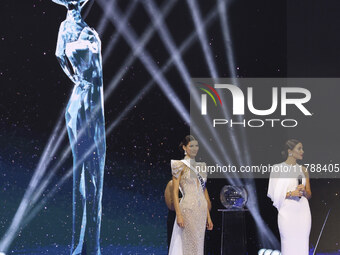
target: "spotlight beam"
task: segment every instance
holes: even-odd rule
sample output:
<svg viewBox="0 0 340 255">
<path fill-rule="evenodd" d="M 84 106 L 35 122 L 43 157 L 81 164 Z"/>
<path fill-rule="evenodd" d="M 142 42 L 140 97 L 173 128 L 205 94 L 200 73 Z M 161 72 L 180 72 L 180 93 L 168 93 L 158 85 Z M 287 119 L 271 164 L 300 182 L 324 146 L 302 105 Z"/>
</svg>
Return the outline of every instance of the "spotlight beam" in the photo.
<svg viewBox="0 0 340 255">
<path fill-rule="evenodd" d="M 226 2 L 222 0 L 218 0 L 220 22 L 221 26 L 221 30 L 223 37 L 225 47 L 226 59 L 228 62 L 229 72 L 234 84 L 238 85 L 236 78 L 237 76 L 236 71 L 236 67 L 232 42 L 228 19 Z M 260 215 L 257 201 L 257 197 L 253 196 L 249 196 L 248 208 L 252 208 L 253 212 L 252 214 L 256 223 L 258 227 L 258 234 L 260 238 L 263 243 L 268 243 L 272 247 L 278 247 L 279 243 L 277 239 L 265 223 Z M 240 156 L 241 164 L 251 165 L 252 162 L 250 154 L 249 147 L 247 144 L 247 135 L 244 129 L 241 129 L 241 134 L 240 138 L 244 153 L 242 158 Z M 248 183 L 246 185 L 250 194 L 256 194 L 255 185 L 253 179 L 248 179 L 244 182 Z M 237 116 L 238 122 L 239 120 L 241 123 L 240 116 Z"/>
<path fill-rule="evenodd" d="M 42 156 L 39 161 L 37 168 L 36 168 L 28 186 L 16 212 L 13 218 L 6 235 L 5 234 L 3 238 L 0 243 L 0 251 L 7 251 L 8 247 L 12 242 L 18 229 L 19 225 L 28 209 L 30 205 L 30 200 L 32 195 L 45 172 L 47 167 L 47 163 L 49 162 L 48 158 L 56 152 L 56 147 L 52 148 L 55 141 L 58 133 L 60 129 L 62 121 L 61 116 L 58 120 L 56 125 L 50 137 L 47 145 L 44 149 Z M 59 146 L 62 139 L 59 138 L 57 141 L 57 146 Z"/>
<path fill-rule="evenodd" d="M 138 54 L 139 58 L 146 68 L 151 75 L 156 81 L 159 86 L 169 101 L 170 101 L 184 121 L 189 123 L 190 119 L 189 114 L 184 106 L 168 82 L 164 77 L 162 73 L 152 59 L 148 52 L 144 49 L 143 54 Z M 124 29 L 122 30 L 122 34 L 125 39 L 132 49 L 138 48 L 138 40 L 135 32 L 124 24 Z M 118 7 L 111 9 L 111 15 L 109 16 L 111 21 L 116 27 L 119 25 L 118 20 L 121 20 L 121 15 Z M 205 140 L 201 138 L 201 142 L 209 151 L 213 151 L 209 144 Z M 99 0 L 98 2 L 103 9 L 105 7 L 104 0 Z M 192 125 L 193 129 L 197 129 L 196 125 Z"/>
<path fill-rule="evenodd" d="M 263 245 L 273 247 L 279 247 L 279 242 L 268 226 L 264 221 L 260 214 L 260 212 L 258 208 L 258 205 L 256 193 L 256 188 L 253 179 L 248 179 L 246 180 L 250 183 L 246 184 L 247 188 L 249 194 L 254 194 L 250 196 L 248 201 L 247 206 L 250 211 L 251 212 L 257 227 L 257 232 Z"/>
<path fill-rule="evenodd" d="M 201 20 L 202 20 L 201 16 L 196 0 L 187 0 L 188 5 L 191 12 L 195 27 L 198 32 L 198 34 L 203 51 L 211 74 L 215 80 L 218 76 L 214 62 L 212 57 L 212 53 L 208 45 L 208 41 L 204 30 L 202 24 Z M 265 227 L 264 221 L 259 214 L 258 208 L 255 202 L 257 198 L 254 198 L 254 203 L 251 203 L 248 207 L 252 214 L 258 225 Z M 243 153 L 241 152 L 239 144 L 236 140 L 236 134 L 231 134 L 232 143 L 237 154 L 237 158 L 240 164 L 244 163 L 243 162 L 242 157 Z M 223 108 L 223 113 L 229 118 L 230 115 L 227 109 Z M 249 159 L 249 153 L 246 153 L 246 158 Z M 248 147 L 244 146 L 244 149 L 248 152 Z M 233 180 L 230 177 L 226 176 L 229 181 Z M 267 227 L 265 232 L 270 232 L 269 228 Z M 245 145 L 244 137 L 242 137 L 244 145 Z M 224 94 L 221 94 L 222 98 L 224 98 Z M 251 186 L 253 190 L 253 183 Z M 256 194 L 255 192 L 251 194 Z M 250 163 L 250 161 L 246 160 Z"/>
<path fill-rule="evenodd" d="M 317 242 L 314 249 L 313 254 L 314 255 L 316 254 L 316 251 L 321 237 L 325 226 L 329 216 L 331 209 L 332 208 L 330 208 L 327 214 L 322 227 L 320 233 L 318 237 Z"/>
<path fill-rule="evenodd" d="M 188 122 L 190 121 L 189 115 L 184 106 L 178 97 L 162 74 L 158 69 L 159 69 L 149 54 L 145 49 L 142 54 L 138 54 L 139 58 L 152 77 L 154 77 L 159 85 L 161 89 L 168 99 L 177 110 L 184 120 Z M 125 39 L 128 43 L 132 49 L 138 48 L 138 40 L 136 35 L 134 31 L 130 28 L 123 24 L 124 28 L 122 30 L 122 34 Z M 121 12 L 116 8 L 112 8 L 109 17 L 112 23 L 117 27 L 121 24 L 117 21 L 122 19 Z M 99 0 L 98 2 L 103 9 L 105 8 L 104 0 Z"/>
<path fill-rule="evenodd" d="M 230 31 L 227 13 L 226 11 L 227 7 L 226 2 L 222 0 L 218 0 L 218 6 L 221 28 L 225 47 L 226 59 L 228 62 L 229 72 L 234 84 L 238 86 L 236 78 L 237 76 L 236 70 L 236 67 L 233 48 Z M 247 139 L 246 133 L 242 130 L 242 134 L 241 138 L 243 149 L 246 153 L 244 154 L 245 162 L 246 164 L 250 165 L 252 161 L 248 147 L 246 143 Z M 241 121 L 239 116 L 237 116 L 239 121 Z"/>
<path fill-rule="evenodd" d="M 99 35 L 102 35 L 104 32 L 109 22 L 108 23 L 107 15 L 107 11 L 104 11 L 104 16 L 100 19 L 99 23 L 96 27 L 96 30 Z M 107 6 L 115 4 L 117 0 L 109 0 Z"/>
<path fill-rule="evenodd" d="M 191 81 L 189 72 L 186 66 L 181 57 L 181 55 L 175 44 L 175 43 L 167 27 L 162 18 L 158 15 L 159 11 L 158 7 L 155 4 L 153 0 L 148 0 L 143 2 L 146 10 L 149 14 L 150 18 L 155 25 L 159 34 L 161 39 L 166 47 L 168 51 L 170 56 L 174 59 L 174 63 L 183 80 L 192 96 L 197 107 L 200 108 L 200 100 L 197 92 L 190 88 Z M 225 150 L 225 148 L 216 134 L 211 125 L 209 125 L 209 120 L 206 118 L 204 118 L 206 124 L 218 145 L 223 154 L 226 158 L 228 162 L 232 162 L 232 161 L 229 155 Z"/>
<path fill-rule="evenodd" d="M 165 95 L 175 108 L 184 121 L 189 123 L 190 119 L 189 114 L 184 106 L 168 82 L 164 77 L 162 73 L 152 59 L 148 52 L 144 49 L 143 54 L 138 54 L 139 58 L 146 68 L 151 75 L 156 81 L 159 86 Z M 125 27 L 122 31 L 122 35 L 133 50 L 138 47 L 138 40 L 133 29 L 128 28 L 124 23 Z M 109 16 L 112 23 L 116 26 L 120 25 L 117 20 L 121 20 L 121 16 L 120 12 L 117 7 L 111 9 L 112 16 Z M 202 144 L 208 149 L 212 152 L 209 144 L 205 140 L 201 139 Z M 101 7 L 104 8 L 104 0 L 99 0 Z M 194 124 L 193 127 L 194 129 L 198 129 Z M 117 19 L 113 18 L 116 17 Z"/>
<path fill-rule="evenodd" d="M 225 54 L 226 52 L 226 59 L 228 62 L 229 72 L 231 77 L 235 79 L 237 77 L 235 64 L 234 55 L 231 37 L 229 26 L 228 24 L 226 8 L 227 8 L 226 2 L 222 0 L 218 0 L 218 7 L 221 27 L 224 43 L 226 49 Z"/>
<path fill-rule="evenodd" d="M 137 48 L 133 48 L 131 53 L 121 66 L 121 67 L 117 73 L 109 83 L 105 90 L 104 97 L 105 100 L 109 97 L 116 88 L 124 75 L 127 71 L 127 67 L 131 65 L 135 60 L 140 53 L 144 48 L 145 46 L 150 40 L 154 34 L 155 33 L 155 29 L 154 25 L 150 25 L 146 30 L 141 37 L 141 38 L 138 43 Z M 161 10 L 161 14 L 164 19 L 169 13 L 171 11 L 175 4 L 178 0 L 170 0 L 172 1 L 167 1 L 167 3 Z M 120 23 L 120 30 L 121 32 L 124 27 L 126 22 L 122 22 L 124 23 Z M 108 48 L 105 55 L 110 53 L 110 51 Z M 117 30 L 119 29 L 118 27 Z"/>
<path fill-rule="evenodd" d="M 103 65 L 104 65 L 112 52 L 112 50 L 118 41 L 123 26 L 121 25 L 118 27 L 117 27 L 116 31 L 106 48 L 103 57 Z M 138 1 L 139 0 L 132 0 L 127 9 L 126 13 L 124 17 L 120 24 L 124 24 L 127 23 L 136 9 Z M 110 8 L 107 8 L 105 12 L 106 13 L 105 18 L 106 21 L 109 22 L 109 20 L 107 16 L 109 12 Z M 112 2 L 115 3 L 117 2 Z"/>
<path fill-rule="evenodd" d="M 212 76 L 212 78 L 217 79 L 218 77 L 217 71 L 214 61 L 212 57 L 212 53 L 208 45 L 208 41 L 201 21 L 202 19 L 199 9 L 195 0 L 187 0 L 187 3 L 191 12 L 195 27 L 198 34 L 199 39 L 201 43 L 201 44 L 208 67 Z"/>
<path fill-rule="evenodd" d="M 223 0 L 218 0 L 220 22 L 221 24 L 222 33 L 226 50 L 226 57 L 228 64 L 230 74 L 233 79 L 235 84 L 237 85 L 236 79 L 236 67 L 234 59 L 234 56 L 232 48 L 232 44 L 229 26 L 227 18 L 226 8 L 226 4 Z M 245 156 L 239 159 L 242 160 L 241 164 L 245 164 L 249 165 L 251 164 L 250 153 L 248 147 L 246 144 L 246 133 L 241 129 L 242 134 L 241 138 L 243 147 L 243 151 L 247 152 L 242 155 Z M 272 235 L 266 235 L 271 232 L 268 230 L 263 231 L 264 230 L 263 226 L 265 225 L 261 217 L 256 217 L 254 213 L 254 218 L 259 228 L 262 232 L 259 232 L 261 239 L 271 240 L 270 239 Z M 250 200 L 247 206 L 254 208 L 254 211 L 258 211 L 257 201 L 256 197 L 250 196 Z M 255 194 L 254 183 L 252 179 L 247 180 L 248 184 L 248 189 L 251 190 L 249 194 Z M 276 238 L 273 238 L 276 240 L 272 240 L 273 244 L 277 242 Z M 263 238 L 263 233 L 265 233 L 266 238 Z"/>
<path fill-rule="evenodd" d="M 166 47 L 169 53 L 173 58 L 174 59 L 174 63 L 176 66 L 184 81 L 187 86 L 187 87 L 190 92 L 190 86 L 191 80 L 189 72 L 186 67 L 181 58 L 181 56 L 169 31 L 168 30 L 166 25 L 161 15 L 158 14 L 159 12 L 158 8 L 152 0 L 145 0 L 147 1 L 143 1 L 144 6 L 149 15 L 150 18 L 155 26 L 157 30 L 160 35 L 160 39 L 162 40 Z"/>
<path fill-rule="evenodd" d="M 85 20 L 88 15 L 93 5 L 94 1 L 94 0 L 91 1 L 90 0 L 86 7 L 86 11 L 85 9 L 83 16 L 83 20 L 84 18 Z"/>
<path fill-rule="evenodd" d="M 225 48 L 226 58 L 228 62 L 229 72 L 235 85 L 238 85 L 236 79 L 237 75 L 235 69 L 236 71 L 236 66 L 234 58 L 234 54 L 229 26 L 227 13 L 226 11 L 227 7 L 226 2 L 222 0 L 218 0 L 220 22 L 221 26 L 221 30 L 223 37 Z M 273 234 L 260 216 L 258 207 L 257 198 L 254 196 L 249 196 L 248 208 L 252 208 L 254 212 L 252 214 L 256 223 L 258 227 L 258 233 L 261 240 L 264 243 L 269 241 L 269 245 L 272 246 L 278 247 L 279 242 Z M 249 151 L 249 147 L 246 142 L 247 140 L 247 136 L 246 132 L 242 129 L 240 138 L 244 153 L 243 152 L 243 157 L 240 157 L 241 164 L 251 165 L 251 155 Z M 255 186 L 253 179 L 247 179 L 246 181 L 248 189 L 250 194 L 256 194 Z M 238 120 L 241 121 L 239 116 L 237 116 Z"/>
<path fill-rule="evenodd" d="M 213 55 L 209 45 L 208 41 L 204 27 L 202 23 L 202 19 L 200 11 L 196 0 L 187 0 L 188 7 L 189 7 L 196 31 L 197 31 L 199 39 L 204 55 L 207 64 L 212 78 L 215 80 L 219 77 L 217 71 L 213 58 Z M 239 159 L 242 158 L 238 155 L 242 155 L 239 145 L 236 139 L 236 135 L 232 129 L 229 133 L 229 136 L 233 145 L 237 160 L 238 160 L 240 165 L 242 164 Z M 222 111 L 227 118 L 230 119 L 230 115 L 228 109 L 222 106 Z M 221 95 L 223 101 L 225 101 L 224 96 L 224 92 Z"/>
</svg>

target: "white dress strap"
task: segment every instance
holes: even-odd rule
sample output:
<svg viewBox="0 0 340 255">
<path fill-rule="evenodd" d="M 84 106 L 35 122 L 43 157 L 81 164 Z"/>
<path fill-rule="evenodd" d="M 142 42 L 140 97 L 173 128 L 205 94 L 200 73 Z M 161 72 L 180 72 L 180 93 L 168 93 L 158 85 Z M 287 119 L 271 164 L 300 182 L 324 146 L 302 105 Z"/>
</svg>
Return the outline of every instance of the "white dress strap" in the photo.
<svg viewBox="0 0 340 255">
<path fill-rule="evenodd" d="M 197 170 L 192 166 L 191 165 L 187 160 L 183 159 L 183 160 L 180 161 L 182 162 L 188 167 L 192 170 L 193 170 L 196 175 L 197 178 L 199 182 L 203 192 L 205 188 L 205 180 Z"/>
</svg>

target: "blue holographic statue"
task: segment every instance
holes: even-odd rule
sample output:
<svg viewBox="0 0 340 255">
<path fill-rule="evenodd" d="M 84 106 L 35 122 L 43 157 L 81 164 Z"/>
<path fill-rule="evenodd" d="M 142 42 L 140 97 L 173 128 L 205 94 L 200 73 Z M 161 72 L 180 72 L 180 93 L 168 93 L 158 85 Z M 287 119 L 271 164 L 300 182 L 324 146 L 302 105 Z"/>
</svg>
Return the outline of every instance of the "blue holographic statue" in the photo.
<svg viewBox="0 0 340 255">
<path fill-rule="evenodd" d="M 100 255 L 100 232 L 102 208 L 101 206 L 106 147 L 103 99 L 102 65 L 101 54 L 101 43 L 97 33 L 85 23 L 81 16 L 81 10 L 88 0 L 53 0 L 53 2 L 66 6 L 68 10 L 66 20 L 61 23 L 57 42 L 56 55 L 62 68 L 66 74 L 74 82 L 74 88 L 65 113 L 67 128 L 73 156 L 73 225 L 71 255 L 83 254 Z"/>
</svg>

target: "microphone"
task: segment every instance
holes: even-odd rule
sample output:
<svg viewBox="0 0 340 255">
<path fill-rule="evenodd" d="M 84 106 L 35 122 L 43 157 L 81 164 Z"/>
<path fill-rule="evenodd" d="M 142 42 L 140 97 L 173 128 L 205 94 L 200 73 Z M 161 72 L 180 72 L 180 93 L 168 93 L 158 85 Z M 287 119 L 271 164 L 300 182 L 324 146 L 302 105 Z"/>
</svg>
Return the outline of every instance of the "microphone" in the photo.
<svg viewBox="0 0 340 255">
<path fill-rule="evenodd" d="M 298 185 L 301 185 L 302 183 L 302 177 L 300 174 L 298 177 Z M 301 192 L 300 190 L 300 194 L 299 198 L 303 197 L 302 196 Z"/>
</svg>

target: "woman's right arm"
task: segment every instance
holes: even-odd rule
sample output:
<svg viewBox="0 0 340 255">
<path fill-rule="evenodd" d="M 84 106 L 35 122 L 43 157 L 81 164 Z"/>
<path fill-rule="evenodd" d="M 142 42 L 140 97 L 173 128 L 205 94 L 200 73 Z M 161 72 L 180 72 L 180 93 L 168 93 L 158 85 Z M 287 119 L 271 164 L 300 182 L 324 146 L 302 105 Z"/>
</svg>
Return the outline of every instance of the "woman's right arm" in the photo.
<svg viewBox="0 0 340 255">
<path fill-rule="evenodd" d="M 177 179 L 174 175 L 172 178 L 173 184 L 173 189 L 172 193 L 174 204 L 174 206 L 177 218 L 177 223 L 180 227 L 184 227 L 184 224 L 183 217 L 182 217 L 179 205 L 179 198 L 178 194 L 179 190 L 179 184 L 181 176 L 181 174 L 180 173 Z"/>
</svg>

